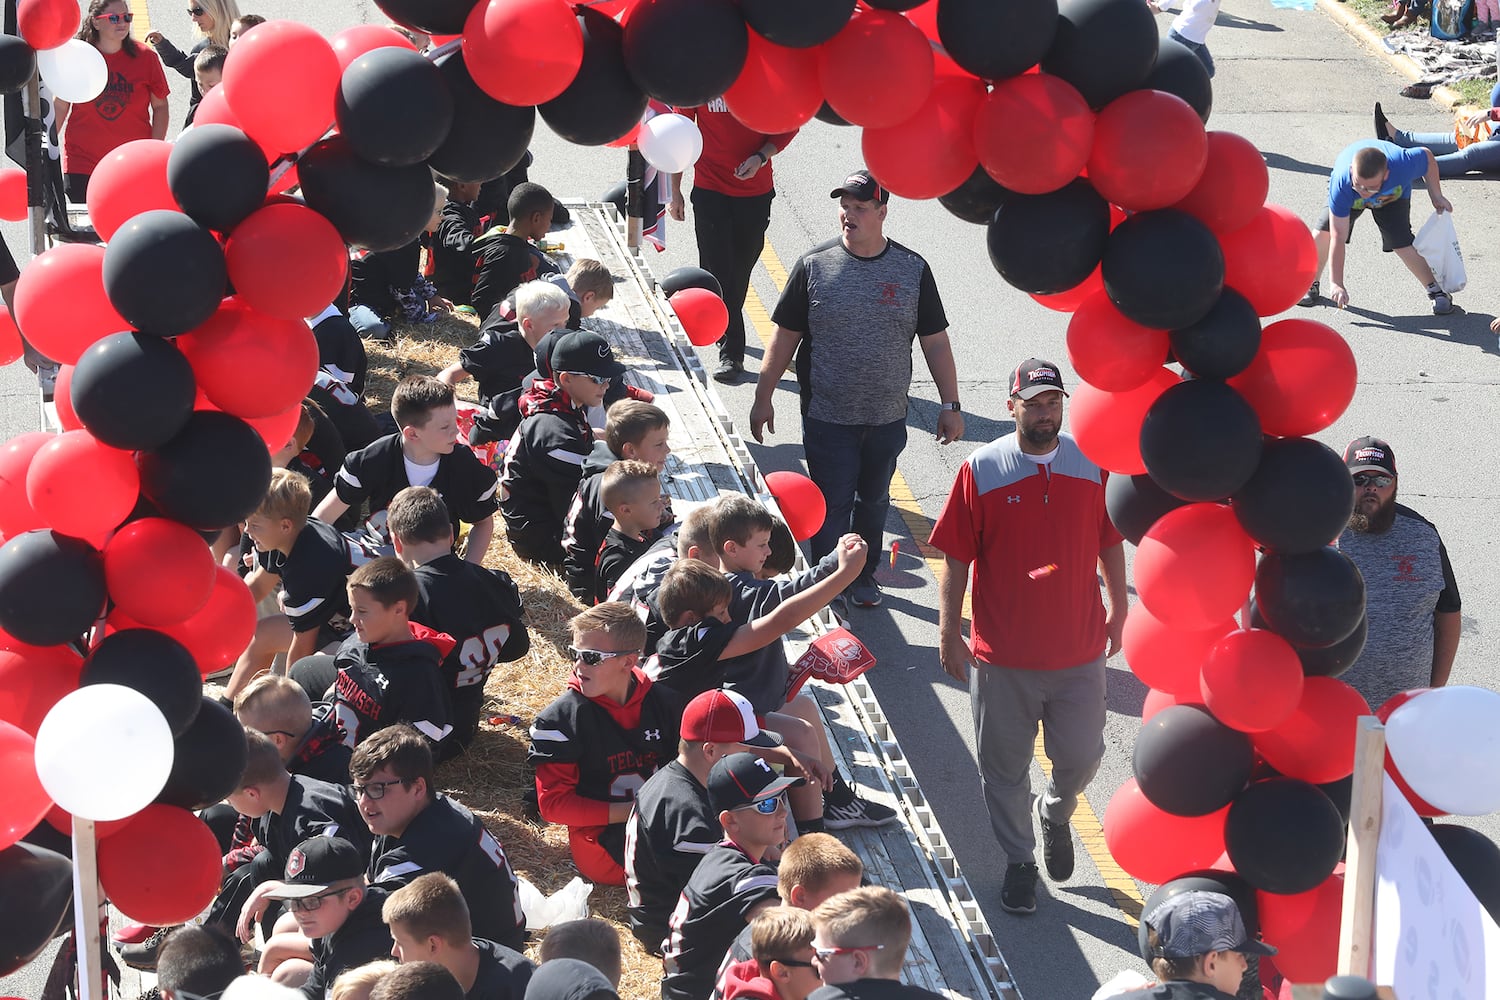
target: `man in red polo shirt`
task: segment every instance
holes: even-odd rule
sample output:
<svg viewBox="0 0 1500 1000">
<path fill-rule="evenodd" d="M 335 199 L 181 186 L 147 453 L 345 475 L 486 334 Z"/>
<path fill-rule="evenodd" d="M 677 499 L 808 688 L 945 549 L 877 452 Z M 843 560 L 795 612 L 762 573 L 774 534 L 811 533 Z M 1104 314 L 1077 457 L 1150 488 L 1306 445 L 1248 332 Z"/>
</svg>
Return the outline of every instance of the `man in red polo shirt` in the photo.
<svg viewBox="0 0 1500 1000">
<path fill-rule="evenodd" d="M 940 587 L 940 657 L 946 673 L 970 686 L 981 779 L 993 830 L 1008 859 L 1000 903 L 1009 913 L 1034 913 L 1037 873 L 1031 812 L 1039 816 L 1048 875 L 1056 882 L 1072 877 L 1074 852 L 1069 822 L 1081 793 L 1096 772 L 1104 751 L 1105 658 L 1118 650 L 1128 603 L 1121 537 L 1108 518 L 1104 497 L 1105 473 L 1085 457 L 1072 437 L 1061 432 L 1065 392 L 1058 367 L 1040 359 L 1027 359 L 1011 374 L 1009 406 L 1017 432 L 977 449 L 964 463 L 929 539 L 946 556 Z M 1030 768 L 1038 722 L 1043 724 L 1052 773 L 1045 792 L 1031 802 Z M 966 645 L 959 629 L 971 564 L 973 572 L 971 643 Z M 1096 566 L 1110 595 L 1108 616 L 1100 597 Z"/>
</svg>

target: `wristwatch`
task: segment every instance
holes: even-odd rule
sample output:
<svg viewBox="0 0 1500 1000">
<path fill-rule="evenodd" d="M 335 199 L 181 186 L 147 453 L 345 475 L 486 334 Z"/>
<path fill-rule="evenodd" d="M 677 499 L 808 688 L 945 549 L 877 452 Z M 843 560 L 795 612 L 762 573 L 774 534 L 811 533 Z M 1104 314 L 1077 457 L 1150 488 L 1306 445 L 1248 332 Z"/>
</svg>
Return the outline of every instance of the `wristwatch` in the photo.
<svg viewBox="0 0 1500 1000">
<path fill-rule="evenodd" d="M 763 165 L 769 162 L 769 158 L 761 149 L 757 149 L 754 154 L 760 158 Z"/>
<path fill-rule="evenodd" d="M 957 412 L 961 412 L 961 405 L 959 401 L 952 401 L 954 402 L 942 403 L 940 405 L 940 409 L 943 410 Z"/>
</svg>

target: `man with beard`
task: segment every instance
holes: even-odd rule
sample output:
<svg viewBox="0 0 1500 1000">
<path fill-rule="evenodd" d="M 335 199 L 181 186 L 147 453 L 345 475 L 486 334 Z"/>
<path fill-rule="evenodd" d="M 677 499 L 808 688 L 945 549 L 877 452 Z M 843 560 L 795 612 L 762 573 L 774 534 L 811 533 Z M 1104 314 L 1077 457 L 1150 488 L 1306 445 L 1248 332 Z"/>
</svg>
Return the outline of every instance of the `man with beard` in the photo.
<svg viewBox="0 0 1500 1000">
<path fill-rule="evenodd" d="M 1058 883 L 1072 876 L 1074 857 L 1070 821 L 1080 794 L 1096 772 L 1104 751 L 1105 659 L 1119 649 L 1128 604 L 1122 539 L 1107 516 L 1104 497 L 1106 473 L 1084 456 L 1072 436 L 1061 432 L 1065 391 L 1058 366 L 1035 358 L 1024 361 L 1011 375 L 1009 406 L 1017 431 L 978 449 L 963 463 L 929 541 L 946 555 L 940 582 L 940 659 L 947 674 L 969 685 L 981 780 L 993 830 L 1008 860 L 1000 903 L 1009 913 L 1030 914 L 1036 907 L 1033 812 L 1039 817 L 1047 874 Z M 1054 766 L 1045 792 L 1031 799 L 1030 770 L 1038 722 L 1044 723 L 1046 753 Z M 972 564 L 973 586 L 971 641 L 966 644 L 959 628 Z M 1109 592 L 1108 616 L 1100 597 L 1096 565 Z"/>
<path fill-rule="evenodd" d="M 1397 503 L 1397 474 L 1393 451 L 1387 441 L 1367 436 L 1352 441 L 1345 450 L 1345 460 L 1353 478 L 1357 500 L 1348 527 L 1338 540 L 1339 549 L 1359 567 L 1366 586 L 1368 637 L 1357 662 L 1340 677 L 1358 690 L 1375 709 L 1395 694 L 1414 688 L 1446 685 L 1460 640 L 1461 600 L 1448 555 L 1436 528 L 1412 509 Z"/>
</svg>

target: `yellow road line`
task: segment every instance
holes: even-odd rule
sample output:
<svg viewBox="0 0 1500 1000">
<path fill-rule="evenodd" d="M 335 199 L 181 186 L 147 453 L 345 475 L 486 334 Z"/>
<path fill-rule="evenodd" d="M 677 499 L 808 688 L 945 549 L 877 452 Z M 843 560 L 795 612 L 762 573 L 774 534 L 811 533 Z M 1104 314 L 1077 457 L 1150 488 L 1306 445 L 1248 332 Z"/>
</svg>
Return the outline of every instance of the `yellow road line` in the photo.
<svg viewBox="0 0 1500 1000">
<path fill-rule="evenodd" d="M 138 43 L 144 45 L 145 36 L 153 30 L 151 23 L 147 0 L 128 0 L 128 8 L 134 16 L 131 26 L 131 36 Z"/>
</svg>

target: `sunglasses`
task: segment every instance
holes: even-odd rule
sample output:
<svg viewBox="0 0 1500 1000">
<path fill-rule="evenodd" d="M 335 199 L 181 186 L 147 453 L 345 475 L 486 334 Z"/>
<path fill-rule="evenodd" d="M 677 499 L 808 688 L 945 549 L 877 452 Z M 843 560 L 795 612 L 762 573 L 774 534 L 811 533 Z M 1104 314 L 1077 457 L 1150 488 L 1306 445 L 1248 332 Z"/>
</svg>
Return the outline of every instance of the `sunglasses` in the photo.
<svg viewBox="0 0 1500 1000">
<path fill-rule="evenodd" d="M 118 13 L 95 15 L 93 19 L 107 21 L 113 25 L 118 25 L 122 23 L 129 24 L 133 22 L 134 18 L 134 13 L 128 13 L 120 14 Z"/>
<path fill-rule="evenodd" d="M 805 961 L 783 958 L 773 958 L 768 961 L 776 962 L 784 966 L 796 968 L 814 968 L 814 963 L 810 961 Z"/>
<path fill-rule="evenodd" d="M 363 784 L 355 784 L 350 787 L 356 798 L 367 797 L 373 801 L 384 799 L 388 787 L 394 785 L 407 785 L 406 781 L 402 779 L 393 779 L 393 780 Z"/>
<path fill-rule="evenodd" d="M 588 666 L 595 666 L 607 659 L 628 655 L 639 652 L 635 650 L 619 651 L 605 651 L 568 646 L 567 651 L 570 658 L 576 662 L 580 662 Z"/>
<path fill-rule="evenodd" d="M 1394 482 L 1393 476 L 1381 474 L 1357 474 L 1352 477 L 1354 485 L 1358 488 L 1363 488 L 1367 486 L 1373 486 L 1377 488 L 1386 488 Z"/>
<path fill-rule="evenodd" d="M 349 891 L 351 887 L 333 890 L 316 895 L 300 898 L 287 899 L 283 901 L 285 909 L 291 912 L 314 912 L 321 908 L 325 900 L 334 897 L 338 897 Z"/>
<path fill-rule="evenodd" d="M 613 376 L 598 376 L 587 373 L 579 372 L 561 372 L 558 374 L 567 374 L 586 379 L 597 385 L 608 385 L 614 381 Z"/>
<path fill-rule="evenodd" d="M 773 815 L 782 806 L 782 798 L 779 794 L 744 806 L 738 807 L 736 811 L 753 810 L 762 815 Z"/>
<path fill-rule="evenodd" d="M 831 958 L 839 955 L 850 954 L 862 951 L 877 950 L 883 950 L 884 946 L 879 944 L 868 946 L 851 946 L 814 949 L 815 959 L 821 962 L 825 962 Z"/>
<path fill-rule="evenodd" d="M 195 6 L 187 9 L 187 12 L 190 17 L 202 17 L 206 12 L 204 8 Z"/>
</svg>

